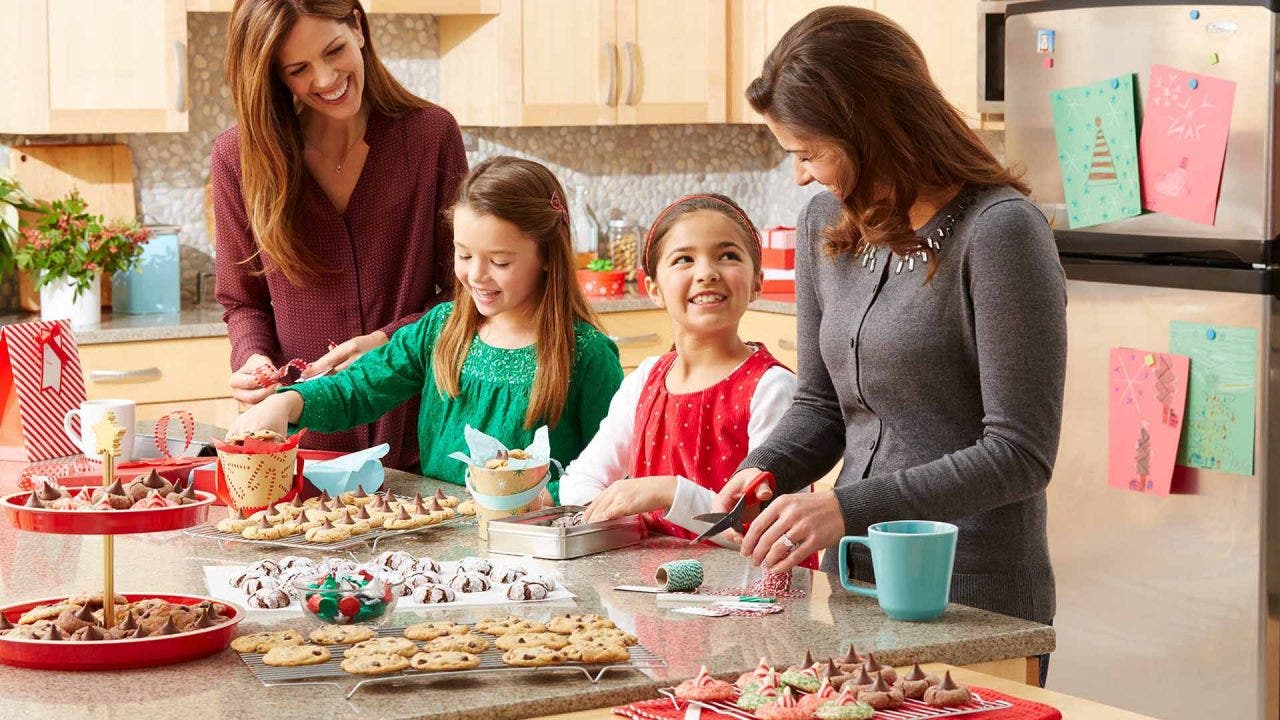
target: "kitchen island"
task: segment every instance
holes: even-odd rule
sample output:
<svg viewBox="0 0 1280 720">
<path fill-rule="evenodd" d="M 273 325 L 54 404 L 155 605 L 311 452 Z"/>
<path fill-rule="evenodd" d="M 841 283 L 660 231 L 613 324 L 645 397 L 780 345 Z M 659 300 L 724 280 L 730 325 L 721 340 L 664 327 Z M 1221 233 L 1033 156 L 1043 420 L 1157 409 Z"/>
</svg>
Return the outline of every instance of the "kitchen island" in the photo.
<svg viewBox="0 0 1280 720">
<path fill-rule="evenodd" d="M 655 690 L 693 676 L 703 664 L 714 674 L 728 678 L 753 667 L 763 654 L 776 664 L 797 663 L 808 649 L 818 658 L 836 654 L 848 641 L 891 665 L 933 661 L 992 670 L 1022 679 L 1035 668 L 1033 657 L 1054 649 L 1054 629 L 954 604 L 934 623 L 907 623 L 888 620 L 874 602 L 832 587 L 824 574 L 796 578 L 807 597 L 782 601 L 784 612 L 760 618 L 706 618 L 674 613 L 649 594 L 613 590 L 615 585 L 650 583 L 657 565 L 676 558 L 698 558 L 706 568 L 706 588 L 741 587 L 755 577 L 738 554 L 658 536 L 628 548 L 565 562 L 522 560 L 531 570 L 558 572 L 577 599 L 573 605 L 534 603 L 510 607 L 517 614 L 541 620 L 565 611 L 605 613 L 669 663 L 664 669 L 610 671 L 595 685 L 578 672 L 511 672 L 409 681 L 363 688 L 348 701 L 340 688 L 328 685 L 264 688 L 231 650 L 177 666 L 107 673 L 39 671 L 0 666 L 0 703 L 12 716 L 25 718 L 127 718 L 131 720 L 263 717 L 275 720 L 363 716 L 390 718 L 525 718 L 607 706 L 655 696 Z M 320 558 L 327 553 L 212 541 L 176 533 L 116 537 L 116 587 L 119 592 L 179 592 L 206 595 L 202 565 L 245 565 L 260 558 L 299 554 Z M 0 603 L 51 597 L 102 587 L 99 537 L 46 535 L 17 531 L 5 524 L 0 530 Z M 378 549 L 400 549 L 446 561 L 481 553 L 473 520 L 383 542 Z M 301 615 L 250 613 L 240 632 L 271 628 L 311 628 Z M 471 622 L 497 611 L 442 607 L 438 610 L 396 613 L 409 623 L 423 617 Z M 388 485 L 398 493 L 433 490 L 439 483 L 388 470 Z M 362 561 L 371 557 L 367 546 L 355 546 L 351 555 Z"/>
</svg>

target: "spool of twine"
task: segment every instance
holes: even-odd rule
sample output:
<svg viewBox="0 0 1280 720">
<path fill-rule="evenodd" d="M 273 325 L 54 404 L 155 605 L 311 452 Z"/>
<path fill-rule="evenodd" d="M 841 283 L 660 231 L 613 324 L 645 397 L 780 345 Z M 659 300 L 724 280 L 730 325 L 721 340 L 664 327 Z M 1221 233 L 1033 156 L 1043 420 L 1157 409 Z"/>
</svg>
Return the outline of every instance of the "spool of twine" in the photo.
<svg viewBox="0 0 1280 720">
<path fill-rule="evenodd" d="M 691 559 L 681 559 L 662 564 L 655 573 L 655 580 L 666 592 L 690 592 L 699 588 L 703 581 L 703 567 L 699 561 Z"/>
</svg>

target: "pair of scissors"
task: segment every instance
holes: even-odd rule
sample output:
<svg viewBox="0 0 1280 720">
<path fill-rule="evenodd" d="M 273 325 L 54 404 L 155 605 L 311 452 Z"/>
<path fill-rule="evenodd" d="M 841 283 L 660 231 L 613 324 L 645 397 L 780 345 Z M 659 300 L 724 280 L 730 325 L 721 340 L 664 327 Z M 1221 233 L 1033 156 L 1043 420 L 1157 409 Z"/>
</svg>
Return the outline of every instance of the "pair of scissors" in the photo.
<svg viewBox="0 0 1280 720">
<path fill-rule="evenodd" d="M 756 493 L 760 485 L 764 484 L 768 486 L 771 491 L 776 491 L 776 480 L 771 472 L 763 472 L 755 478 L 748 484 L 739 500 L 727 513 L 707 513 L 694 516 L 693 519 L 698 521 L 712 523 L 710 527 L 691 542 L 700 542 L 731 528 L 740 533 L 745 532 L 746 526 L 742 518 L 745 508 L 749 505 L 757 504 Z"/>
</svg>

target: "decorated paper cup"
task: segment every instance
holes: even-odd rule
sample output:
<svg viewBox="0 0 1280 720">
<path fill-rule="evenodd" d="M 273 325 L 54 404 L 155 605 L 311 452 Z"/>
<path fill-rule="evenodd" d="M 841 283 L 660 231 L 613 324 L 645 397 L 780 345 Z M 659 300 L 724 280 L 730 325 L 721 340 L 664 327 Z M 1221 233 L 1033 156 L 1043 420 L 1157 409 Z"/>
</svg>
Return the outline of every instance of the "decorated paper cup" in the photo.
<svg viewBox="0 0 1280 720">
<path fill-rule="evenodd" d="M 550 463 L 522 469 L 493 469 L 472 465 L 466 468 L 466 483 L 475 505 L 480 539 L 487 540 L 487 525 L 489 520 L 506 518 L 528 512 L 546 485 Z"/>
</svg>

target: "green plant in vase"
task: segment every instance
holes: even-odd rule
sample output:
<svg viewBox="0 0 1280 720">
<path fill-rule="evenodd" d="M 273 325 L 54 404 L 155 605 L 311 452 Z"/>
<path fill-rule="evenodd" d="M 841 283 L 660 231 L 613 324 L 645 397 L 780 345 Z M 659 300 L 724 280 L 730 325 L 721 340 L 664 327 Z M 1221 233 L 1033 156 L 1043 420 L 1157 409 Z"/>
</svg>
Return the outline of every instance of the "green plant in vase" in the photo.
<svg viewBox="0 0 1280 720">
<path fill-rule="evenodd" d="M 23 190 L 17 179 L 0 170 L 0 274 L 10 274 L 15 268 L 15 254 L 21 234 L 20 211 L 41 212 L 45 209 Z"/>
<path fill-rule="evenodd" d="M 44 319 L 72 318 L 73 327 L 97 324 L 101 277 L 133 269 L 140 261 L 150 232 L 134 222 L 106 222 L 101 216 L 88 213 L 83 199 L 76 190 L 52 203 L 33 227 L 24 228 L 23 235 L 27 242 L 14 252 L 14 262 L 19 269 L 32 273 L 36 288 L 41 291 L 41 312 Z"/>
</svg>

